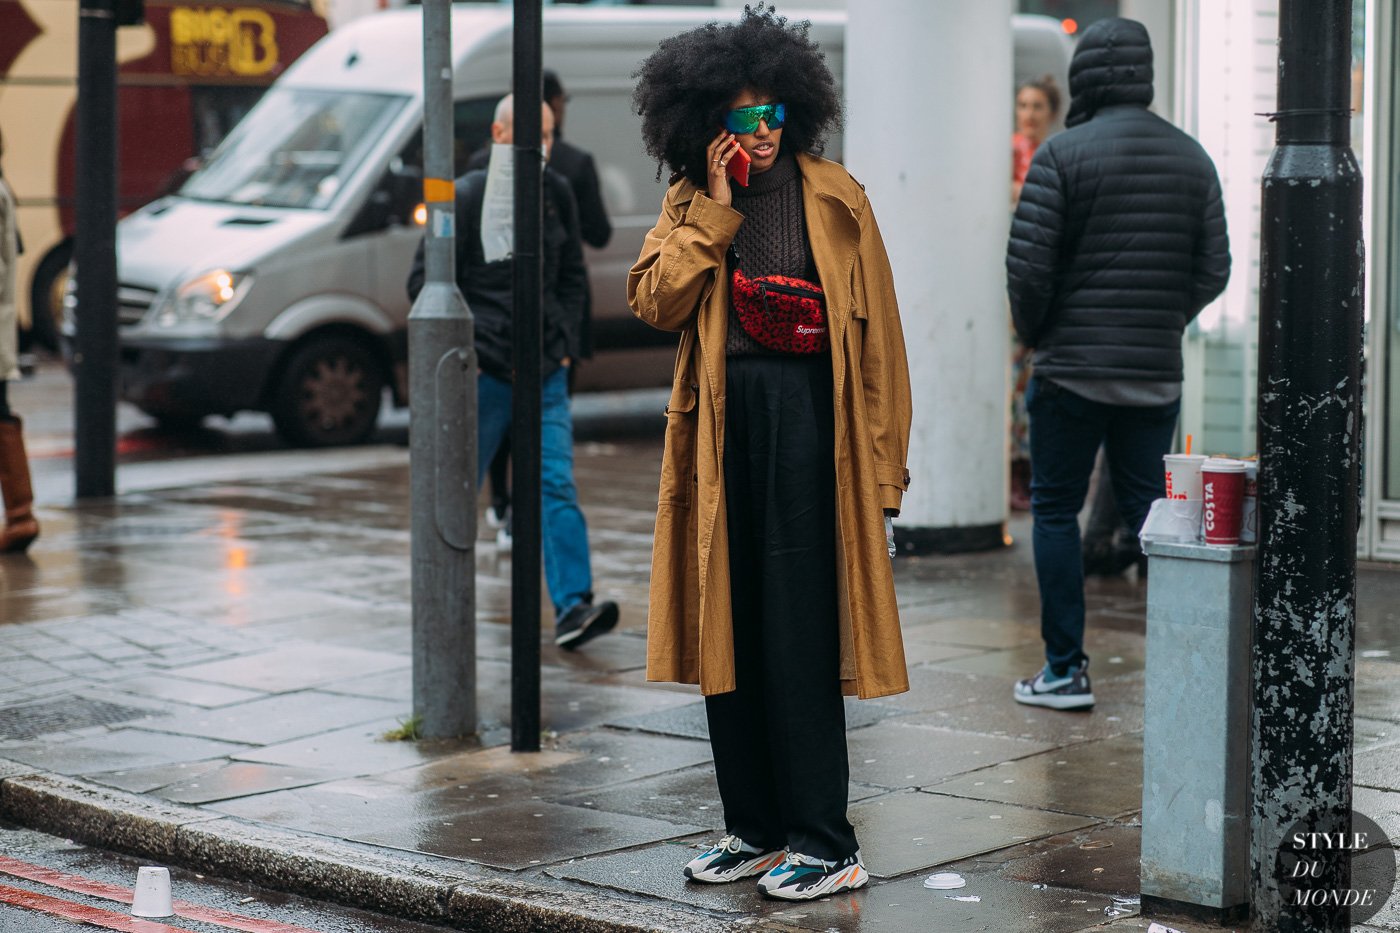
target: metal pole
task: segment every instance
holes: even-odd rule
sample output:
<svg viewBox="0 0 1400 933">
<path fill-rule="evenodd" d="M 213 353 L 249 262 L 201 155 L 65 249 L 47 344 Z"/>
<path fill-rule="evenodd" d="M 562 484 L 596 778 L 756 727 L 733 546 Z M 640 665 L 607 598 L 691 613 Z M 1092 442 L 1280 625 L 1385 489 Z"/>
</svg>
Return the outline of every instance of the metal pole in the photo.
<svg viewBox="0 0 1400 933">
<path fill-rule="evenodd" d="M 75 379 L 75 491 L 77 498 L 105 498 L 115 494 L 118 332 L 117 327 L 115 228 L 117 211 L 116 26 L 112 0 L 82 0 L 80 7 L 78 64 L 76 265 L 78 306 L 76 342 L 73 364 Z"/>
<path fill-rule="evenodd" d="M 424 194 L 429 220 L 425 238 L 426 282 L 409 315 L 411 444 L 413 651 L 413 704 L 422 738 L 466 736 L 476 731 L 475 563 L 477 440 L 477 371 L 472 318 L 455 281 L 455 197 L 453 154 L 453 98 L 450 0 L 424 0 Z"/>
<path fill-rule="evenodd" d="M 514 272 L 512 461 L 513 548 L 512 553 L 512 751 L 538 751 L 540 747 L 541 500 L 542 204 L 542 17 L 540 0 L 517 0 L 514 6 L 514 145 L 515 167 L 514 218 Z"/>
<path fill-rule="evenodd" d="M 1263 179 L 1258 422 L 1260 453 L 1260 534 L 1254 617 L 1252 757 L 1252 884 L 1256 931 L 1344 931 L 1350 927 L 1347 908 L 1294 905 L 1278 863 L 1300 820 L 1311 831 L 1349 832 L 1351 808 L 1355 591 L 1360 449 L 1363 292 L 1362 180 L 1349 140 L 1352 0 L 1281 0 L 1276 146 Z M 1308 889 L 1344 891 L 1350 886 L 1350 852 L 1318 847 L 1305 853 L 1318 874 L 1306 880 Z"/>
</svg>

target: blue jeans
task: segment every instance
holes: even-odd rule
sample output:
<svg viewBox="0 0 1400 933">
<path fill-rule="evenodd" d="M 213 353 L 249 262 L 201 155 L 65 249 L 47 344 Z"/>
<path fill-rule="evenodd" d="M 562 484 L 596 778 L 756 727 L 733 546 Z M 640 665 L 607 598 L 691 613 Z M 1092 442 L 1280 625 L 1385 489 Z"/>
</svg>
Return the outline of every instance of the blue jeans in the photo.
<svg viewBox="0 0 1400 933">
<path fill-rule="evenodd" d="M 1118 508 L 1128 526 L 1139 531 L 1153 500 L 1165 495 L 1163 455 L 1170 451 L 1180 402 L 1157 406 L 1114 406 L 1091 401 L 1039 376 L 1033 376 L 1027 389 L 1032 471 L 1033 550 L 1041 603 L 1041 626 L 1048 664 L 1058 673 L 1088 660 L 1083 648 L 1085 613 L 1083 570 L 1078 515 L 1083 507 L 1098 448 L 1104 446 Z"/>
<path fill-rule="evenodd" d="M 545 577 L 557 619 L 579 602 L 592 600 L 591 565 L 586 523 L 577 500 L 577 491 L 573 475 L 573 439 L 570 401 L 567 389 L 568 369 L 561 368 L 543 380 L 541 402 L 541 431 L 542 543 Z M 492 461 L 511 428 L 512 384 L 481 372 L 478 384 L 478 489 Z"/>
</svg>

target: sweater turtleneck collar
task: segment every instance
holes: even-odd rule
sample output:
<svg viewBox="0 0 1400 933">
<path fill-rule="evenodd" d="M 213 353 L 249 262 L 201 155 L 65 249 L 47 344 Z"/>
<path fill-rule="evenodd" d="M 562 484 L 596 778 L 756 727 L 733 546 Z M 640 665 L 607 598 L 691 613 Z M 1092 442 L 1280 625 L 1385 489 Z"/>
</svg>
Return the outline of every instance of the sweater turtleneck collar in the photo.
<svg viewBox="0 0 1400 933">
<path fill-rule="evenodd" d="M 750 175 L 749 185 L 745 187 L 731 182 L 731 190 L 735 198 L 744 198 L 762 195 L 776 190 L 794 179 L 799 172 L 795 156 L 780 150 L 778 157 L 771 168 L 764 172 Z"/>
</svg>

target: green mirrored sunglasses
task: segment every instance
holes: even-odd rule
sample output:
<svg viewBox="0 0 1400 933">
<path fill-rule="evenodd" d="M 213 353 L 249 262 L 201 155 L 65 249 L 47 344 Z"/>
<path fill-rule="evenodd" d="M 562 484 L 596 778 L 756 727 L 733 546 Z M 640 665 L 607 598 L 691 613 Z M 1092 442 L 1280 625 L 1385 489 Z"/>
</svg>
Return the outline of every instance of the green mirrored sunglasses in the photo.
<svg viewBox="0 0 1400 933">
<path fill-rule="evenodd" d="M 782 103 L 772 103 L 730 110 L 725 117 L 725 127 L 729 132 L 737 134 L 748 134 L 756 131 L 760 121 L 765 122 L 770 130 L 782 128 L 785 122 L 786 106 Z"/>
</svg>

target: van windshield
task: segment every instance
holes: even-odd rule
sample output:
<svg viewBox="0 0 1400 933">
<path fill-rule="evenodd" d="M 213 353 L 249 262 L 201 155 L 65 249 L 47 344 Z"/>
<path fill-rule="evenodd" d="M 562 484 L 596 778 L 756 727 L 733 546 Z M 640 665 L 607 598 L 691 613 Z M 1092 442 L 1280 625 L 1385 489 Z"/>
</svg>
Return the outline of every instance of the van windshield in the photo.
<svg viewBox="0 0 1400 933">
<path fill-rule="evenodd" d="M 182 196 L 202 200 L 277 207 L 322 209 L 332 204 L 341 188 L 407 101 L 407 97 L 365 93 L 273 88 L 237 126 L 203 166 L 179 189 Z"/>
</svg>

